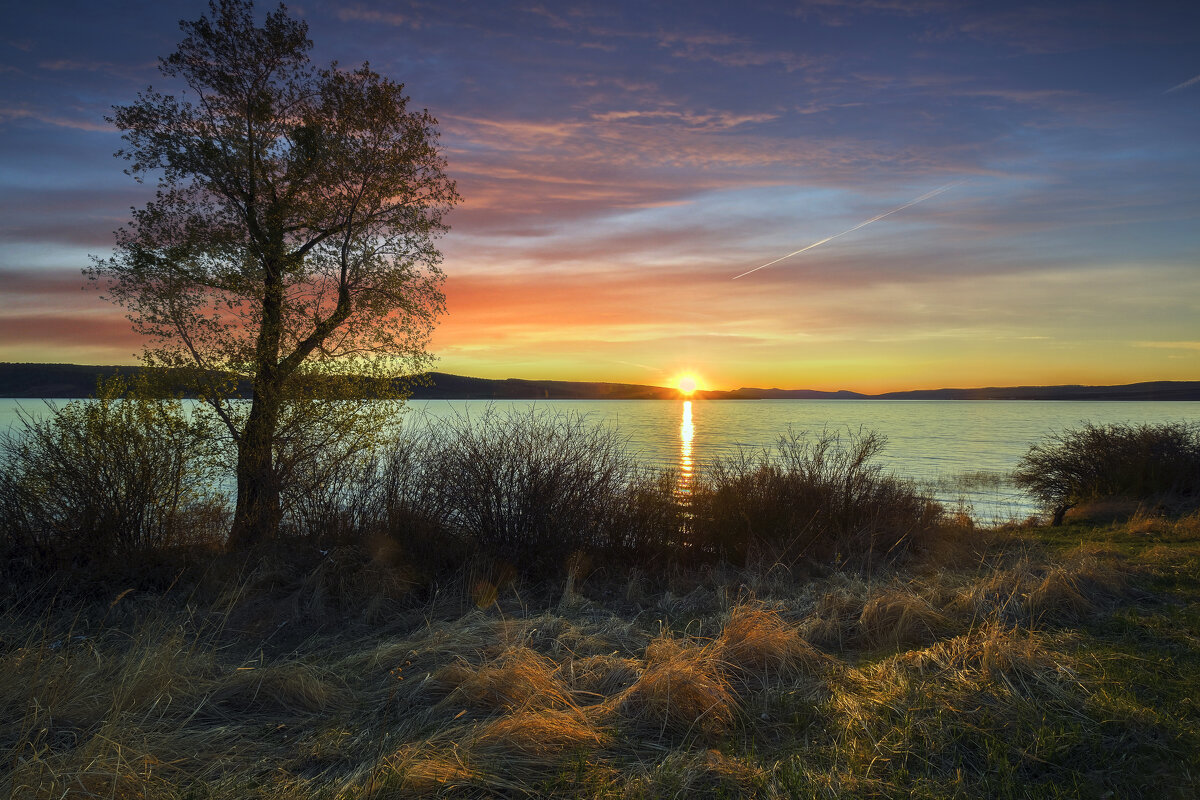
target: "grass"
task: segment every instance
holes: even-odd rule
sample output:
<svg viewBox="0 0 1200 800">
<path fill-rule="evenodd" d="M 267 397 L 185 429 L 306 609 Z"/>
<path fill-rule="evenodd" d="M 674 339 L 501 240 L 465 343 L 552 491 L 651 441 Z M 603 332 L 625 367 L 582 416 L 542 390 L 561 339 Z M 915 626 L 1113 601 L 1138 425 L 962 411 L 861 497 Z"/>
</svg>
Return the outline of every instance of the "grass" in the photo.
<svg viewBox="0 0 1200 800">
<path fill-rule="evenodd" d="M 4 526 L 6 599 L 0 618 L 0 793 L 11 797 L 276 798 L 539 797 L 1192 797 L 1200 790 L 1200 516 L 1154 493 L 1152 506 L 1093 498 L 1046 525 L 978 529 L 965 514 L 950 514 L 873 464 L 883 438 L 869 433 L 782 437 L 774 453 L 746 453 L 698 475 L 686 506 L 675 494 L 670 476 L 642 472 L 610 432 L 591 430 L 579 418 L 527 415 L 459 420 L 343 465 L 332 461 L 311 497 L 287 507 L 287 535 L 271 551 L 226 554 L 209 539 L 172 532 L 100 537 L 103 554 L 86 557 L 46 481 L 29 483 L 37 465 L 59 469 L 50 449 L 6 462 L 0 505 L 12 512 Z M 176 496 L 139 481 L 79 489 L 79 500 Z M 197 512 L 205 530 L 220 522 L 202 505 L 171 512 L 184 531 Z M 1122 474 L 1159 473 L 1121 455 Z M 61 414 L 55 419 L 72 430 L 88 420 Z M 1132 441 L 1158 440 L 1140 428 Z"/>
<path fill-rule="evenodd" d="M 720 566 L 627 577 L 599 572 L 548 585 L 510 580 L 479 603 L 468 576 L 420 599 L 394 592 L 368 611 L 347 569 L 389 572 L 376 561 L 331 553 L 299 577 L 262 569 L 187 589 L 112 595 L 104 603 L 11 604 L 0 619 L 0 792 L 12 797 L 295 798 L 502 797 L 654 798 L 659 797 L 1189 797 L 1200 789 L 1200 519 L 1142 515 L 1121 523 L 1068 522 L 1065 526 L 959 532 L 967 540 L 955 549 L 884 572 L 813 567 L 768 570 Z"/>
</svg>

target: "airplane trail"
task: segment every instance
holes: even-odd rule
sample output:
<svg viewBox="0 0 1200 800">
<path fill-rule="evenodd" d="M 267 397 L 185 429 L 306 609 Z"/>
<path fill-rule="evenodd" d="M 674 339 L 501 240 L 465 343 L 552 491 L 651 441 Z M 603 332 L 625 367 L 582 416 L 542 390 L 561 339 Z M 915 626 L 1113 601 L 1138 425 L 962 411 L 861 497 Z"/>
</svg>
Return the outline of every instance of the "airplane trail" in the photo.
<svg viewBox="0 0 1200 800">
<path fill-rule="evenodd" d="M 962 180 L 948 184 L 926 193 L 902 205 L 880 214 L 843 231 L 820 240 L 754 268 L 733 277 L 732 280 L 744 277 L 774 264 L 805 252 L 833 240 L 858 230 L 872 223 L 931 198 L 961 184 Z"/>
</svg>

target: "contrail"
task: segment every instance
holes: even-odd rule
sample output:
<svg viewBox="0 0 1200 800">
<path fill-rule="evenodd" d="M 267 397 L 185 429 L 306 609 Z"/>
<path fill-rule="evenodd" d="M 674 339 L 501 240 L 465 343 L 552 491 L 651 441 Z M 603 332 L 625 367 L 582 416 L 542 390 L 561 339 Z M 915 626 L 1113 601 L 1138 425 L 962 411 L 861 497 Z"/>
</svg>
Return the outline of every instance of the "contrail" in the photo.
<svg viewBox="0 0 1200 800">
<path fill-rule="evenodd" d="M 1200 82 L 1200 75 L 1196 76 L 1170 88 L 1165 91 L 1164 94 L 1171 93 L 1187 88 Z"/>
<path fill-rule="evenodd" d="M 900 206 L 880 214 L 841 232 L 820 240 L 733 277 L 733 281 L 740 278 L 812 249 L 840 237 L 856 231 L 870 224 L 935 196 L 963 183 L 963 181 L 958 181 L 943 186 L 920 196 Z"/>
</svg>

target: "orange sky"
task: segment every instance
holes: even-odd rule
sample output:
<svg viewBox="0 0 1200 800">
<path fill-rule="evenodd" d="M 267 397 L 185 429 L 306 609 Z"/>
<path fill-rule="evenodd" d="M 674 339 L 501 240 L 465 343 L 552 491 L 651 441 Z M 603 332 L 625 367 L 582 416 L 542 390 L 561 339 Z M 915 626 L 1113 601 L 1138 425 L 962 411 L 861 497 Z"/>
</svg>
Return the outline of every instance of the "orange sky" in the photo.
<svg viewBox="0 0 1200 800">
<path fill-rule="evenodd" d="M 1200 5 L 1097 2 L 986 4 L 823 2 L 742 7 L 720 2 L 564 4 L 517 7 L 464 0 L 353 4 L 313 1 L 297 11 L 309 22 L 317 62 L 362 63 L 405 83 L 414 103 L 437 116 L 449 172 L 464 198 L 442 243 L 448 311 L 431 341 L 437 369 L 463 375 L 667 384 L 692 371 L 706 388 L 771 387 L 872 392 L 925 388 L 1200 379 L 1200 75 Z M 84 4 L 66 20 L 50 6 L 14 7 L 13 38 L 0 44 L 0 287 L 0 360 L 134 364 L 141 346 L 121 312 L 83 286 L 80 269 L 112 249 L 112 233 L 154 190 L 133 184 L 112 155 L 122 141 L 103 116 L 160 78 L 155 59 L 171 50 L 177 19 L 196 15 L 195 3 L 170 1 L 137 10 Z M 949 183 L 947 191 L 737 281 L 732 276 L 844 231 Z"/>
</svg>

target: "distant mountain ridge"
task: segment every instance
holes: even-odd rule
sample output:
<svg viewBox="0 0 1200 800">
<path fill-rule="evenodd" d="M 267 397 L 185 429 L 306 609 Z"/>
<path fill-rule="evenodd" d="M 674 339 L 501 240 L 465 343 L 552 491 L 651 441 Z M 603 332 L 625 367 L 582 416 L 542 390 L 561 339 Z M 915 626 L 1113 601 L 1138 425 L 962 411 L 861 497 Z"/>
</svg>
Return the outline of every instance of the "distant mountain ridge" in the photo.
<svg viewBox="0 0 1200 800">
<path fill-rule="evenodd" d="M 730 391 L 707 390 L 697 391 L 694 397 L 712 400 L 813 399 L 904 400 L 1156 400 L 1200 401 L 1200 381 L 1155 381 L 1113 386 L 1089 386 L 1077 385 L 931 389 L 894 392 L 872 395 L 843 390 L 832 392 L 806 389 L 742 388 Z M 636 384 L 517 379 L 485 379 L 430 372 L 428 385 L 414 387 L 413 399 L 492 399 L 515 400 L 542 399 L 678 399 L 679 392 L 672 388 Z M 93 396 L 98 378 L 135 372 L 138 367 L 24 363 L 0 363 L 0 398 L 80 398 Z"/>
</svg>

